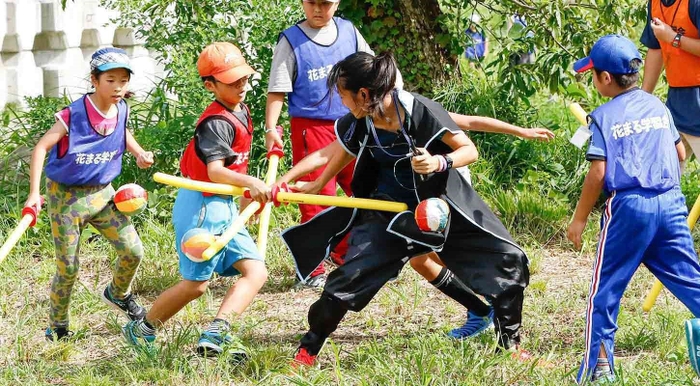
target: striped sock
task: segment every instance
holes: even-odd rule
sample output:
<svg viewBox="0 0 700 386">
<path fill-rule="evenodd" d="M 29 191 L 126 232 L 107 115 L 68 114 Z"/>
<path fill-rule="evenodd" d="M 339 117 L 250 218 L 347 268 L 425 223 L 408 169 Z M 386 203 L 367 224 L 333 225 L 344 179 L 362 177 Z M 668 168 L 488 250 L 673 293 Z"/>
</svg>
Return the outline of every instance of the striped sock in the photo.
<svg viewBox="0 0 700 386">
<path fill-rule="evenodd" d="M 144 336 L 151 336 L 155 335 L 155 328 L 148 321 L 144 319 L 143 321 L 138 324 L 139 329 L 143 337 Z"/>
<path fill-rule="evenodd" d="M 593 379 L 594 380 L 604 377 L 612 375 L 611 367 L 607 358 L 598 358 L 596 366 L 594 370 Z"/>
<path fill-rule="evenodd" d="M 206 330 L 206 332 L 213 334 L 220 335 L 226 334 L 230 329 L 230 324 L 226 320 L 222 319 L 216 318 L 210 324 Z"/>
<path fill-rule="evenodd" d="M 433 285 L 440 291 L 452 299 L 456 301 L 478 316 L 486 316 L 491 312 L 491 307 L 480 299 L 476 294 L 448 269 L 443 267 L 435 280 L 429 282 Z"/>
</svg>

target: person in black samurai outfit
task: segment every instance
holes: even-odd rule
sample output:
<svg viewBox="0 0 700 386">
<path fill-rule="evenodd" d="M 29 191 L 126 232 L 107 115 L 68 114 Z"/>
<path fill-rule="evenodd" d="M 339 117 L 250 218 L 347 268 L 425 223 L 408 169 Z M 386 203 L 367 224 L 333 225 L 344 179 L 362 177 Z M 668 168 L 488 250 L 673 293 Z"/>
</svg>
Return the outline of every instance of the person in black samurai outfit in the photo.
<svg viewBox="0 0 700 386">
<path fill-rule="evenodd" d="M 350 113 L 336 121 L 337 140 L 326 147 L 308 155 L 277 181 L 281 186 L 325 165 L 325 170 L 319 179 L 299 187 L 302 193 L 314 193 L 353 159 L 358 159 L 351 186 L 355 197 L 405 202 L 411 210 L 396 214 L 385 212 L 332 207 L 320 213 L 308 222 L 288 229 L 282 235 L 294 258 L 300 279 L 306 278 L 320 264 L 331 249 L 349 232 L 349 247 L 345 263 L 330 274 L 321 297 L 310 308 L 308 316 L 310 330 L 303 336 L 295 356 L 295 364 L 312 365 L 326 340 L 349 310 L 357 312 L 363 309 L 386 283 L 397 275 L 410 258 L 435 251 L 448 269 L 465 284 L 492 304 L 499 349 L 514 350 L 521 359 L 530 355 L 519 347 L 524 290 L 529 281 L 528 260 L 522 248 L 515 243 L 506 229 L 473 189 L 458 169 L 476 161 L 478 153 L 472 142 L 439 104 L 422 96 L 395 89 L 396 64 L 392 55 L 387 53 L 376 56 L 359 51 L 336 64 L 328 76 L 329 90 L 336 90 Z M 412 211 L 420 201 L 431 197 L 439 197 L 447 202 L 451 210 L 448 226 L 443 232 L 422 232 L 415 222 Z M 475 304 L 482 301 L 473 294 Z"/>
</svg>

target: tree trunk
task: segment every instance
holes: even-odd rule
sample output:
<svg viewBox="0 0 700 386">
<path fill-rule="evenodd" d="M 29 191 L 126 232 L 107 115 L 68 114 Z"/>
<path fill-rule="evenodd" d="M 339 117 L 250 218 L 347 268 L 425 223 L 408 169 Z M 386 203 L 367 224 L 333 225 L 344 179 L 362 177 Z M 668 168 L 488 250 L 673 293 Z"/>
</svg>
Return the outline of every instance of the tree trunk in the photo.
<svg viewBox="0 0 700 386">
<path fill-rule="evenodd" d="M 450 32 L 438 22 L 441 11 L 437 0 L 399 0 L 387 1 L 388 5 L 383 8 L 371 6 L 374 1 L 360 0 L 341 1 L 342 14 L 354 22 L 375 52 L 391 51 L 396 56 L 407 90 L 430 94 L 434 85 L 448 76 L 458 59 L 447 47 L 451 41 Z"/>
</svg>

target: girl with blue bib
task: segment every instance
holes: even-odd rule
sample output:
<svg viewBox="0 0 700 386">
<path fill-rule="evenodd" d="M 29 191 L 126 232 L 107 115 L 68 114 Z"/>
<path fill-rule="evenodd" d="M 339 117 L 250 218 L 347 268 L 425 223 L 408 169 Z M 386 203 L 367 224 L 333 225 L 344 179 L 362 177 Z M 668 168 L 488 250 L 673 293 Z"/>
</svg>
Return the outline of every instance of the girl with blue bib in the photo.
<svg viewBox="0 0 700 386">
<path fill-rule="evenodd" d="M 30 191 L 25 206 L 33 206 L 40 202 L 41 174 L 47 152 L 49 157 L 45 168 L 48 209 L 56 252 L 56 273 L 51 284 L 49 326 L 46 331 L 46 338 L 52 341 L 71 336 L 68 311 L 73 287 L 77 279 L 79 267 L 78 251 L 81 232 L 90 223 L 115 247 L 118 257 L 113 270 L 113 279 L 102 293 L 103 301 L 133 320 L 141 319 L 146 314 L 130 292 L 130 286 L 143 255 L 143 248 L 137 232 L 127 216 L 116 210 L 113 201 L 115 191 L 110 182 L 121 173 L 123 155 L 126 149 L 136 158 L 138 167 L 145 168 L 153 164 L 153 154 L 143 150 L 126 128 L 130 109 L 124 100 L 132 72 L 126 51 L 115 48 L 104 48 L 95 52 L 91 59 L 91 82 L 95 90 L 78 99 L 56 114 L 56 123 L 39 141 L 33 150 L 30 168 Z"/>
</svg>

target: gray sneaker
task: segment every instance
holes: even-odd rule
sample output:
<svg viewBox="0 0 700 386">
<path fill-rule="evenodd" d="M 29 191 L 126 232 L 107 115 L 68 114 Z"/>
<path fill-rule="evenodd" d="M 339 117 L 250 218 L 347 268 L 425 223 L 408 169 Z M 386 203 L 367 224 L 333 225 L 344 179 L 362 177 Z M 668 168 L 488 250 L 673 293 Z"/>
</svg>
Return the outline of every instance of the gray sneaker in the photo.
<svg viewBox="0 0 700 386">
<path fill-rule="evenodd" d="M 301 290 L 306 288 L 310 288 L 319 290 L 323 289 L 326 283 L 326 276 L 323 274 L 321 274 L 310 278 L 305 282 L 299 281 L 292 287 L 296 290 Z"/>
<path fill-rule="evenodd" d="M 112 295 L 108 285 L 103 292 L 101 297 L 103 302 L 128 317 L 130 320 L 135 321 L 144 319 L 146 315 L 146 310 L 135 301 L 133 294 L 129 294 L 123 299 L 115 299 Z"/>
<path fill-rule="evenodd" d="M 600 367 L 596 366 L 592 375 L 591 379 L 591 383 L 598 385 L 605 385 L 615 383 L 616 379 L 615 375 L 611 371 L 610 367 L 606 366 L 601 369 Z"/>
<path fill-rule="evenodd" d="M 232 362 L 237 363 L 241 363 L 247 360 L 248 356 L 247 351 L 245 347 L 238 337 L 226 333 L 222 334 L 217 334 L 205 331 L 200 336 L 197 347 L 197 354 L 203 357 L 217 357 L 223 355 L 227 355 Z"/>
</svg>

